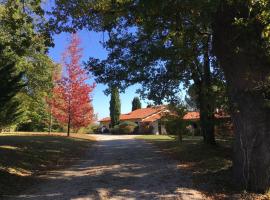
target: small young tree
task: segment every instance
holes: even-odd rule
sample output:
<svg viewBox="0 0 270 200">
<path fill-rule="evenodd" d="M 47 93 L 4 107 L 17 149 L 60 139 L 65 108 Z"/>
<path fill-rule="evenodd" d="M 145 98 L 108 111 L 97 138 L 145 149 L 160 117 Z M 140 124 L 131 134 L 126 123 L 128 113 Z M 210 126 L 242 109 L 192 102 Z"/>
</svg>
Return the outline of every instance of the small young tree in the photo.
<svg viewBox="0 0 270 200">
<path fill-rule="evenodd" d="M 170 104 L 168 107 L 168 109 L 172 112 L 165 114 L 167 115 L 163 116 L 161 121 L 165 124 L 166 129 L 169 135 L 177 135 L 177 139 L 181 144 L 182 140 L 182 135 L 185 133 L 186 129 L 186 123 L 183 119 L 183 118 L 187 111 L 186 112 L 186 107 L 180 104 L 181 105 L 174 105 Z"/>
<path fill-rule="evenodd" d="M 73 33 L 72 37 L 71 42 L 67 49 L 63 55 L 63 59 L 64 67 L 66 75 L 61 78 L 53 89 L 53 97 L 51 102 L 52 106 L 52 112 L 54 117 L 62 124 L 67 126 L 67 131 L 68 137 L 70 134 L 70 129 L 77 129 L 88 126 L 94 119 L 94 112 L 91 101 L 90 95 L 95 87 L 95 84 L 91 85 L 86 84 L 87 75 L 85 71 L 80 66 L 81 53 L 82 49 L 79 47 L 80 41 L 77 35 Z"/>
<path fill-rule="evenodd" d="M 132 102 L 132 111 L 136 110 L 141 108 L 141 103 L 139 97 L 134 97 L 134 98 Z"/>
<path fill-rule="evenodd" d="M 120 121 L 121 107 L 120 99 L 119 94 L 118 88 L 115 86 L 114 85 L 111 89 L 111 93 L 110 108 L 111 125 L 113 128 L 116 125 L 118 125 Z"/>
</svg>

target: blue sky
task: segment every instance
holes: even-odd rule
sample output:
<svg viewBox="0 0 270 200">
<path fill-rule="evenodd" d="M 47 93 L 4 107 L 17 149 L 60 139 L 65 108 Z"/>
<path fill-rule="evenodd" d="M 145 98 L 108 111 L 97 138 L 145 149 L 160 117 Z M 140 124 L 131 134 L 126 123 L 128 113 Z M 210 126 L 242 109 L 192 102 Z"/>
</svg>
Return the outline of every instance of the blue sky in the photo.
<svg viewBox="0 0 270 200">
<path fill-rule="evenodd" d="M 83 53 L 82 62 L 87 61 L 90 56 L 93 57 L 102 59 L 106 58 L 107 54 L 106 50 L 102 46 L 99 42 L 103 40 L 103 34 L 101 33 L 91 32 L 85 30 L 78 32 L 81 40 L 81 46 L 83 49 Z M 106 85 L 101 84 L 97 84 L 97 86 L 94 91 L 93 96 L 93 104 L 95 112 L 98 114 L 98 119 L 109 116 L 109 104 L 110 96 L 106 96 L 103 92 L 106 88 Z M 68 44 L 70 38 L 70 34 L 66 33 L 61 33 L 61 34 L 53 36 L 54 40 L 55 46 L 54 48 L 50 48 L 49 55 L 54 62 L 61 63 L 61 55 L 64 51 Z M 131 111 L 131 102 L 134 97 L 139 95 L 136 94 L 136 89 L 140 86 L 136 85 L 138 86 L 133 86 L 128 88 L 125 92 L 120 94 L 121 104 L 121 112 L 126 113 Z M 147 103 L 141 100 L 143 108 Z M 93 83 L 93 78 L 88 80 Z"/>
</svg>

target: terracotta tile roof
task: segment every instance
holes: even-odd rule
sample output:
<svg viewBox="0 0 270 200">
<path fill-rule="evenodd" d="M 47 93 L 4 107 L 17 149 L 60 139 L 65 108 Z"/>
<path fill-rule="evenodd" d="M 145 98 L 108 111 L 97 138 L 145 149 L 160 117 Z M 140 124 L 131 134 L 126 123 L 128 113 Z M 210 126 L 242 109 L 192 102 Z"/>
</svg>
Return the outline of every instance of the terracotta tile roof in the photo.
<svg viewBox="0 0 270 200">
<path fill-rule="evenodd" d="M 200 112 L 188 112 L 188 113 L 184 115 L 183 119 L 186 120 L 199 120 L 200 118 Z M 214 114 L 215 118 L 219 119 L 224 118 L 228 118 L 231 116 L 223 112 L 219 112 Z"/>
<path fill-rule="evenodd" d="M 164 112 L 159 112 L 157 113 L 145 118 L 146 119 L 141 120 L 144 122 L 153 122 L 160 119 L 164 116 Z"/>
<path fill-rule="evenodd" d="M 160 119 L 161 116 L 158 118 L 158 115 L 153 115 L 165 109 L 165 106 L 157 106 L 155 107 L 154 107 L 138 109 L 129 113 L 125 114 L 121 114 L 120 116 L 120 120 L 122 121 L 126 120 L 130 120 L 139 119 L 144 121 L 145 117 L 146 118 L 148 122 L 148 118 L 152 120 L 156 119 L 155 118 Z M 98 121 L 101 122 L 108 122 L 110 121 L 110 117 L 107 117 L 100 120 Z"/>
<path fill-rule="evenodd" d="M 196 120 L 200 119 L 200 113 L 198 112 L 188 112 L 188 113 L 184 115 L 183 119 L 186 120 Z"/>
<path fill-rule="evenodd" d="M 224 112 L 219 112 L 214 114 L 215 118 L 219 119 L 222 118 L 230 118 L 230 115 Z"/>
</svg>

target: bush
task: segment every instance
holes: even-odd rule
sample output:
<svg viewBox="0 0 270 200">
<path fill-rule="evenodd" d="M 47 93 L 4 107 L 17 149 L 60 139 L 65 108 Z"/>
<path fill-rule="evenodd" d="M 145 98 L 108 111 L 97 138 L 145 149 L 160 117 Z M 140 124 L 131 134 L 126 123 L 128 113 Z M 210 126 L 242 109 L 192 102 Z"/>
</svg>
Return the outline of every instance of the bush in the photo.
<svg viewBox="0 0 270 200">
<path fill-rule="evenodd" d="M 167 118 L 164 122 L 166 129 L 167 133 L 171 135 L 175 135 L 188 133 L 187 132 L 186 125 L 187 127 L 187 125 L 185 121 L 181 119 L 173 117 L 169 118 Z"/>
<path fill-rule="evenodd" d="M 119 134 L 119 125 L 118 125 L 114 126 L 114 127 L 110 129 L 111 134 L 115 134 L 113 135 Z"/>
<path fill-rule="evenodd" d="M 135 129 L 138 125 L 137 124 L 133 122 L 127 122 L 129 121 L 121 123 L 119 125 L 119 134 L 133 134 Z"/>
<path fill-rule="evenodd" d="M 153 126 L 148 124 L 141 124 L 139 134 L 152 134 L 153 130 Z"/>
<path fill-rule="evenodd" d="M 118 125 L 115 126 L 110 130 L 112 134 L 133 134 L 135 129 L 137 129 L 135 128 L 139 126 L 136 123 L 127 121 L 128 122 L 123 122 Z"/>
<path fill-rule="evenodd" d="M 83 127 L 78 130 L 77 133 L 82 134 L 94 134 L 97 129 L 99 129 L 99 126 L 96 124 L 92 124 L 87 127 Z"/>
</svg>

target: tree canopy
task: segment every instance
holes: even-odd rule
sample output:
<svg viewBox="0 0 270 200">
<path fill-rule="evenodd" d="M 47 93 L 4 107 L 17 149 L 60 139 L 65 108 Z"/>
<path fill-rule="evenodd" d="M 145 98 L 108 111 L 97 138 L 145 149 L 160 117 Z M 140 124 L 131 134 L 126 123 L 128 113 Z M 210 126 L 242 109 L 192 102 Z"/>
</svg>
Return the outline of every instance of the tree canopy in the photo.
<svg viewBox="0 0 270 200">
<path fill-rule="evenodd" d="M 82 1 L 76 3 L 66 0 L 58 0 L 52 13 L 51 25 L 56 32 L 67 31 L 72 31 L 84 28 L 97 31 L 106 31 L 108 39 L 104 44 L 110 53 L 107 59 L 102 62 L 91 57 L 88 64 L 94 67 L 95 74 L 98 82 L 109 82 L 124 88 L 135 83 L 141 83 L 148 98 L 155 99 L 157 104 L 166 97 L 169 101 L 175 101 L 175 95 L 179 90 L 179 80 L 183 80 L 188 86 L 193 81 L 197 88 L 200 99 L 201 121 L 204 121 L 206 138 L 213 142 L 213 135 L 206 134 L 212 131 L 213 108 L 212 104 L 213 96 L 212 84 L 215 77 L 222 69 L 232 106 L 231 113 L 235 128 L 236 138 L 234 168 L 234 175 L 244 188 L 256 191 L 266 191 L 269 186 L 269 175 L 268 170 L 270 163 L 270 150 L 266 148 L 270 143 L 267 136 L 270 129 L 269 125 L 270 113 L 269 104 L 270 50 L 270 2 L 266 0 L 250 1 L 242 0 L 182 1 L 142 0 L 134 1 L 130 0 L 118 1 L 107 0 L 86 2 Z"/>
<path fill-rule="evenodd" d="M 134 97 L 134 99 L 132 101 L 132 111 L 136 110 L 141 108 L 141 103 L 139 97 Z"/>
<path fill-rule="evenodd" d="M 111 125 L 113 127 L 119 124 L 120 122 L 121 106 L 120 98 L 119 95 L 119 91 L 117 87 L 115 86 L 111 86 L 111 92 L 110 109 Z"/>
<path fill-rule="evenodd" d="M 88 77 L 85 70 L 81 68 L 80 60 L 82 56 L 82 50 L 79 45 L 80 45 L 80 41 L 79 37 L 75 34 L 73 34 L 69 45 L 67 49 L 63 54 L 64 64 L 63 62 L 64 73 L 60 79 L 56 81 L 53 91 L 52 97 L 49 101 L 52 107 L 52 111 L 53 115 L 62 125 L 67 126 L 67 132 L 69 137 L 70 129 L 77 130 L 82 127 L 86 127 L 87 126 L 94 121 L 94 110 L 92 104 L 92 100 L 90 96 L 93 91 L 95 87 L 95 84 L 90 85 L 85 82 Z"/>
<path fill-rule="evenodd" d="M 1 108 L 4 110 L 1 115 L 4 116 L 0 121 L 5 123 L 7 125 L 29 121 L 33 117 L 40 105 L 44 104 L 44 96 L 50 85 L 50 75 L 54 64 L 46 54 L 48 47 L 53 44 L 48 29 L 47 24 L 44 18 L 44 13 L 40 6 L 41 1 L 23 1 L 16 0 L 12 1 L 10 0 L 1 2 L 0 7 L 0 18 L 1 22 L 0 26 L 1 76 L 5 76 L 2 80 L 6 83 L 1 85 L 1 99 L 5 101 L 8 108 L 2 105 Z M 30 102 L 36 105 L 38 101 L 38 106 L 30 106 Z M 44 108 L 43 110 L 38 113 L 44 113 Z M 6 90 L 9 94 L 3 92 Z M 6 119 L 10 116 L 10 120 Z M 16 121 L 17 117 L 19 121 Z"/>
</svg>

